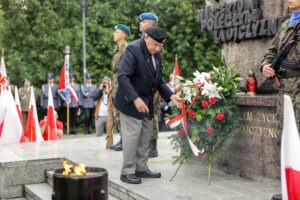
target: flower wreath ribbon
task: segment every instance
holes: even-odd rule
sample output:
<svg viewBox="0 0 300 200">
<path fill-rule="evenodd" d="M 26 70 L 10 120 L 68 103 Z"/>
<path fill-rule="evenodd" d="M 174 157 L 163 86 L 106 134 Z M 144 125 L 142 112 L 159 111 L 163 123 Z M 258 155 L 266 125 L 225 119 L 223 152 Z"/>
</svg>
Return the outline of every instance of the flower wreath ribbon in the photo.
<svg viewBox="0 0 300 200">
<path fill-rule="evenodd" d="M 191 104 L 187 110 L 184 102 L 183 100 L 182 114 L 180 115 L 178 115 L 172 119 L 171 120 L 167 118 L 164 119 L 165 123 L 172 129 L 176 127 L 181 124 L 183 124 L 184 129 L 186 137 L 187 137 L 190 147 L 193 152 L 195 156 L 200 156 L 204 151 L 205 150 L 200 151 L 194 144 L 191 140 L 189 136 L 188 137 L 188 132 L 186 119 L 186 115 L 193 105 L 200 94 L 202 90 L 203 89 L 200 89 L 196 96 Z"/>
</svg>

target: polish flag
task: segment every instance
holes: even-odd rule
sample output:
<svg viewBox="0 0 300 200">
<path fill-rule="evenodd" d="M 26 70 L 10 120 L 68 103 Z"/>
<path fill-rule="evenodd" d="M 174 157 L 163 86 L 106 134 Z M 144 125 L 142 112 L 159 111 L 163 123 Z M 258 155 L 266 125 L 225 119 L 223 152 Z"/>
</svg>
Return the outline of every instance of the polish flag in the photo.
<svg viewBox="0 0 300 200">
<path fill-rule="evenodd" d="M 44 140 L 41 134 L 37 115 L 37 111 L 35 99 L 33 91 L 33 87 L 31 85 L 31 92 L 29 108 L 27 121 L 26 128 L 26 134 L 27 138 L 31 141 L 38 141 L 36 142 L 42 141 Z"/>
<path fill-rule="evenodd" d="M 16 107 L 12 94 L 10 90 L 4 90 L 1 92 L 2 98 L 1 100 L 6 102 L 4 118 L 3 119 L 2 131 L 0 141 L 1 144 L 16 143 L 20 143 L 20 142 L 22 135 L 22 127 Z"/>
<path fill-rule="evenodd" d="M 26 140 L 24 134 L 24 130 L 22 117 L 21 110 L 19 95 L 17 86 L 15 86 L 15 102 L 16 106 L 20 121 L 22 128 L 23 131 L 22 132 L 21 140 L 20 141 L 21 143 L 26 142 Z"/>
<path fill-rule="evenodd" d="M 44 131 L 48 133 L 46 134 L 43 135 L 44 140 L 56 140 L 58 139 L 57 134 L 56 121 L 54 111 L 54 105 L 53 101 L 52 92 L 50 85 L 49 84 L 48 93 L 48 103 L 47 120 L 47 127 L 46 125 L 47 132 L 46 130 Z"/>
<path fill-rule="evenodd" d="M 178 92 L 178 88 L 180 87 L 179 85 L 175 86 L 174 85 L 176 82 L 176 76 L 179 76 L 179 67 L 177 58 L 177 54 L 176 53 L 175 62 L 175 68 L 174 66 L 172 81 L 171 79 L 170 86 L 172 87 L 172 91 L 176 93 Z"/>
<path fill-rule="evenodd" d="M 284 94 L 284 116 L 282 137 L 281 144 L 281 180 L 282 196 L 283 200 L 300 200 L 300 158 L 299 154 L 300 150 L 300 141 L 296 123 L 294 114 L 293 105 L 290 96 Z"/>
<path fill-rule="evenodd" d="M 3 128 L 4 123 L 4 119 L 6 112 L 6 103 L 7 101 L 4 95 L 4 88 L 0 83 L 0 103 L 1 101 L 0 106 L 0 139 L 1 137 L 1 136 Z M 1 73 L 0 75 L 1 77 Z"/>
</svg>

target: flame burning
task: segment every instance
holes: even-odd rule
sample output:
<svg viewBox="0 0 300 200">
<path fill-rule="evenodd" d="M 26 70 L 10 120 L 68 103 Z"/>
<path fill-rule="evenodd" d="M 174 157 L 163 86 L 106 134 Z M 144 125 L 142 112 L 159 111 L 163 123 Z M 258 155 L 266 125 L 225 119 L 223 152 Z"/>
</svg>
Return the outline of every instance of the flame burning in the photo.
<svg viewBox="0 0 300 200">
<path fill-rule="evenodd" d="M 68 164 L 68 161 L 64 160 L 63 162 L 63 166 L 65 170 L 63 171 L 63 175 L 68 175 L 73 171 L 71 169 L 73 165 Z"/>
<path fill-rule="evenodd" d="M 64 170 L 62 174 L 65 175 L 70 175 L 70 174 L 72 171 L 73 169 L 73 172 L 77 175 L 81 176 L 86 174 L 86 165 L 84 164 L 80 164 L 73 167 L 73 165 L 67 163 L 69 162 L 65 160 L 63 162 L 63 166 L 65 170 Z"/>
<path fill-rule="evenodd" d="M 74 172 L 78 175 L 85 175 L 86 173 L 86 168 L 85 170 L 86 166 L 85 164 L 80 164 L 78 165 L 77 165 L 73 168 Z"/>
</svg>

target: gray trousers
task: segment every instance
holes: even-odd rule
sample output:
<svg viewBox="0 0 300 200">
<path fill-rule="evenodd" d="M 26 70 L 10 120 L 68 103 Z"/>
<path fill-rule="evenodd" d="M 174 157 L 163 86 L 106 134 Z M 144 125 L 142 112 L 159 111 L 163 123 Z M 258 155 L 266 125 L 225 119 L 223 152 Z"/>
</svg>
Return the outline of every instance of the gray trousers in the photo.
<svg viewBox="0 0 300 200">
<path fill-rule="evenodd" d="M 108 131 L 107 130 L 107 126 L 108 118 L 107 116 L 98 116 L 96 120 L 95 120 L 96 136 L 102 136 L 104 134 L 104 130 Z"/>
<path fill-rule="evenodd" d="M 120 118 L 122 130 L 123 154 L 123 164 L 121 174 L 124 175 L 130 174 L 134 174 L 136 170 L 139 171 L 144 171 L 148 169 L 147 163 L 148 161 L 148 152 L 149 142 L 152 134 L 153 128 L 153 121 L 146 118 L 140 120 L 126 115 L 120 112 Z"/>
</svg>

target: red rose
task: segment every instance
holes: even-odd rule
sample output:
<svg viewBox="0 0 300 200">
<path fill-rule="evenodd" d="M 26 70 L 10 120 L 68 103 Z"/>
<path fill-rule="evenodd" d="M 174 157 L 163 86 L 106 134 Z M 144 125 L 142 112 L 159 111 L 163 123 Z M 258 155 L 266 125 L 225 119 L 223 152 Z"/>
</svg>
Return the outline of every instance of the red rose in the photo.
<svg viewBox="0 0 300 200">
<path fill-rule="evenodd" d="M 199 139 L 196 139 L 194 143 L 198 143 L 199 141 Z"/>
<path fill-rule="evenodd" d="M 203 100 L 202 103 L 202 107 L 207 108 L 209 106 L 209 102 L 205 100 Z"/>
<path fill-rule="evenodd" d="M 191 119 L 195 119 L 196 115 L 195 113 L 191 111 L 192 112 L 188 112 L 190 113 L 188 114 Z"/>
<path fill-rule="evenodd" d="M 223 120 L 224 118 L 224 114 L 222 113 L 218 113 L 216 117 L 217 120 Z"/>
<path fill-rule="evenodd" d="M 206 129 L 206 132 L 209 134 L 213 132 L 214 130 L 214 128 L 212 127 L 210 127 Z"/>
<path fill-rule="evenodd" d="M 178 133 L 180 136 L 184 136 L 185 133 L 184 132 L 181 128 L 178 132 Z"/>
<path fill-rule="evenodd" d="M 198 156 L 199 156 L 203 153 L 200 152 L 198 152 Z"/>
<path fill-rule="evenodd" d="M 216 98 L 212 97 L 209 99 L 209 101 L 211 104 L 215 104 L 216 102 Z"/>
</svg>

